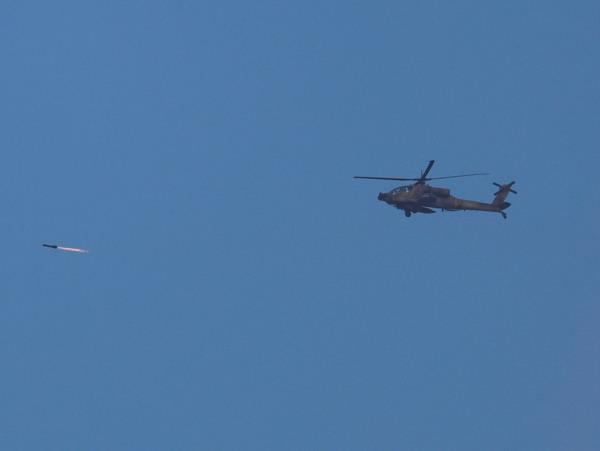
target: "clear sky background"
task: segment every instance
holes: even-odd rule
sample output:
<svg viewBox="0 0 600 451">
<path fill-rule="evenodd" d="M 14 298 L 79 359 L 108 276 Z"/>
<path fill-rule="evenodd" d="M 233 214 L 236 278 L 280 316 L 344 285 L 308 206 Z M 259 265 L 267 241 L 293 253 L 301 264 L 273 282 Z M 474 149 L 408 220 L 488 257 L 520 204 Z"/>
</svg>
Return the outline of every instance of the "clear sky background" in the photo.
<svg viewBox="0 0 600 451">
<path fill-rule="evenodd" d="M 600 3 L 596 1 L 189 1 L 4 1 L 0 5 L 1 98 L 0 177 L 2 249 L 0 264 L 0 449 L 10 450 L 600 450 L 599 222 L 600 218 Z M 352 175 L 417 176 L 430 158 L 436 160 L 431 176 L 484 171 L 493 175 L 441 182 L 459 196 L 490 202 L 497 182 L 517 181 L 507 221 L 495 213 L 459 212 L 410 217 L 376 200 L 377 192 L 393 188 L 395 183 L 353 180 Z M 62 253 L 41 247 L 42 242 L 90 248 L 88 255 Z"/>
</svg>

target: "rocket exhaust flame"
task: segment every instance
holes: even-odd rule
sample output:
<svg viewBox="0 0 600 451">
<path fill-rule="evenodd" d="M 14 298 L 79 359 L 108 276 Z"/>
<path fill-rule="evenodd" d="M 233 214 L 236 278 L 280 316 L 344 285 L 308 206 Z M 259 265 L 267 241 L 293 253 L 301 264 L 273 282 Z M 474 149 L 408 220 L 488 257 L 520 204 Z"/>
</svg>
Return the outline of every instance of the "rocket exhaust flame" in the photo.
<svg viewBox="0 0 600 451">
<path fill-rule="evenodd" d="M 89 251 L 85 249 L 76 248 L 72 248 L 68 247 L 57 246 L 57 249 L 70 252 L 85 253 L 89 253 Z"/>
</svg>

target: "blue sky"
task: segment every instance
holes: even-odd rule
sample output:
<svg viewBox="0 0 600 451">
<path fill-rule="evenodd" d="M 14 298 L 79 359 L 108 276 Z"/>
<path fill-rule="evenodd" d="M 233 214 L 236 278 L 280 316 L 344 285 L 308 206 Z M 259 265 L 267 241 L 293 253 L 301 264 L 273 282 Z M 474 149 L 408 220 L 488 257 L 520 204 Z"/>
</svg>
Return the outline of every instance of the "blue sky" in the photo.
<svg viewBox="0 0 600 451">
<path fill-rule="evenodd" d="M 599 3 L 590 1 L 424 2 L 360 1 L 230 2 L 161 1 L 91 2 L 4 1 L 0 6 L 1 104 L 0 227 L 5 238 L 0 267 L 0 448 L 12 450 L 282 450 L 482 450 L 590 450 L 600 448 L 600 378 L 598 318 L 599 245 L 597 183 L 600 120 Z M 484 171 L 493 175 L 444 182 L 458 196 L 487 201 L 493 198 L 494 182 L 517 181 L 507 221 L 495 214 L 460 212 L 407 217 L 375 199 L 394 183 L 352 180 L 353 174 L 415 177 L 431 158 L 436 160 L 431 176 Z M 39 246 L 45 242 L 90 248 L 89 255 L 62 254 Z"/>
</svg>

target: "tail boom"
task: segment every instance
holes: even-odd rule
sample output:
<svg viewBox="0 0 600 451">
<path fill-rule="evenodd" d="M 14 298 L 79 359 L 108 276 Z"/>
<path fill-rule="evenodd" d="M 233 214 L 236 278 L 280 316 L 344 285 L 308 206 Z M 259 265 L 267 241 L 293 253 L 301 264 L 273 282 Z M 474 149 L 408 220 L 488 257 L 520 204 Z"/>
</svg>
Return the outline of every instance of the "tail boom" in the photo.
<svg viewBox="0 0 600 451">
<path fill-rule="evenodd" d="M 492 202 L 490 203 L 486 203 L 456 198 L 452 209 L 470 210 L 487 211 L 499 213 L 505 218 L 507 217 L 504 211 L 511 206 L 511 203 L 505 201 L 509 193 L 515 193 L 517 192 L 511 188 L 515 183 L 514 181 L 510 183 L 502 185 L 495 183 L 494 184 L 499 187 Z"/>
</svg>

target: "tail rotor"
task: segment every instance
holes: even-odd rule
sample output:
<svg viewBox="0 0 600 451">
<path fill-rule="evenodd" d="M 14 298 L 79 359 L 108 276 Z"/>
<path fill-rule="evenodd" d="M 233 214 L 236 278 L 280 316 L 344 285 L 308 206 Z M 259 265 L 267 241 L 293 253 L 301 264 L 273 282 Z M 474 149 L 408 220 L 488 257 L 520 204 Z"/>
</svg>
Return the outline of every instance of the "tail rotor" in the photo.
<svg viewBox="0 0 600 451">
<path fill-rule="evenodd" d="M 498 209 L 498 210 L 505 219 L 507 214 L 503 211 L 512 205 L 510 203 L 505 201 L 509 193 L 517 194 L 517 192 L 511 188 L 514 185 L 515 181 L 507 184 L 502 185 L 495 182 L 492 183 L 499 188 L 495 194 L 494 192 L 495 197 L 492 202 L 492 206 Z"/>
<path fill-rule="evenodd" d="M 502 185 L 496 182 L 493 182 L 493 185 L 498 186 L 496 187 L 500 188 L 494 195 L 496 196 L 504 191 L 513 193 L 513 194 L 517 194 L 517 191 L 513 190 L 512 187 L 515 183 L 515 181 L 512 181 L 512 182 L 508 184 Z"/>
</svg>

